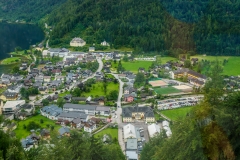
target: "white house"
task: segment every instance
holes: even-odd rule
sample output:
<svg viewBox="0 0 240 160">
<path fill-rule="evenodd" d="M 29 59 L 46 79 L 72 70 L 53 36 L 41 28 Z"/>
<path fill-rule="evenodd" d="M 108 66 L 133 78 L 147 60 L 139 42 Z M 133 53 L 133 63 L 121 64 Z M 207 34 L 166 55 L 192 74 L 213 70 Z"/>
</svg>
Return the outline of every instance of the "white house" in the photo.
<svg viewBox="0 0 240 160">
<path fill-rule="evenodd" d="M 166 133 L 169 138 L 172 134 L 171 130 L 169 126 L 169 122 L 167 121 L 163 121 L 162 124 L 163 128 L 166 132 Z"/>
<path fill-rule="evenodd" d="M 125 140 L 129 138 L 137 138 L 135 126 L 132 125 L 132 124 L 128 124 L 123 127 L 124 138 Z"/>
<path fill-rule="evenodd" d="M 25 104 L 25 100 L 18 100 L 16 101 L 7 101 L 5 104 L 2 109 L 4 115 L 5 114 L 13 114 L 16 110 L 20 108 L 20 106 L 24 105 Z"/>
<path fill-rule="evenodd" d="M 101 42 L 101 45 L 104 46 L 110 46 L 109 43 L 108 43 L 104 40 L 105 41 Z"/>
<path fill-rule="evenodd" d="M 110 107 L 98 106 L 96 108 L 96 114 L 102 115 L 105 116 L 109 116 L 110 112 Z"/>
<path fill-rule="evenodd" d="M 48 56 L 48 50 L 43 50 L 42 55 L 44 57 Z"/>
<path fill-rule="evenodd" d="M 78 37 L 76 37 L 72 39 L 70 43 L 70 46 L 77 47 L 81 47 L 87 44 L 86 43 L 83 39 L 82 39 Z"/>
<path fill-rule="evenodd" d="M 93 132 L 96 128 L 96 124 L 93 122 L 86 122 L 84 125 L 84 131 L 87 132 L 92 133 L 92 130 Z"/>
<path fill-rule="evenodd" d="M 149 124 L 148 129 L 149 135 L 151 138 L 159 134 L 160 132 L 160 126 L 154 123 L 150 125 Z"/>
</svg>

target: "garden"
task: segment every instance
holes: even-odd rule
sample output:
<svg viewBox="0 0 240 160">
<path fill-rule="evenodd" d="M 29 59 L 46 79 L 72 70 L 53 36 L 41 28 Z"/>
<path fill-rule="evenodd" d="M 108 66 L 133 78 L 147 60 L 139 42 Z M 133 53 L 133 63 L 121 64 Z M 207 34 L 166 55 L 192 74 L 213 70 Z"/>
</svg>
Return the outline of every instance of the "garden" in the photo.
<svg viewBox="0 0 240 160">
<path fill-rule="evenodd" d="M 56 125 L 54 121 L 42 116 L 43 115 L 38 115 L 29 118 L 25 120 L 18 121 L 17 123 L 17 127 L 14 131 L 16 135 L 16 137 L 20 139 L 25 138 L 31 134 L 30 130 L 35 129 L 33 130 L 44 129 L 42 128 L 48 129 L 52 131 L 58 131 L 59 127 L 60 129 L 61 127 L 60 125 Z"/>
</svg>

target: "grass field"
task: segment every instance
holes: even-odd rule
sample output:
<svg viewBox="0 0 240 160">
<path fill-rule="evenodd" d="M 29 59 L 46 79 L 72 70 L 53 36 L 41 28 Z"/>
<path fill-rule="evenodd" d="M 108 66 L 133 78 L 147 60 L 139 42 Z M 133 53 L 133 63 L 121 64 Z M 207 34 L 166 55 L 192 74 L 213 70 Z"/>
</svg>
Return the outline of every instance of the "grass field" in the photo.
<svg viewBox="0 0 240 160">
<path fill-rule="evenodd" d="M 97 82 L 97 83 L 92 85 L 91 91 L 87 93 L 83 93 L 82 96 L 106 96 L 104 92 L 103 86 L 103 82 Z M 107 93 L 108 95 L 111 91 L 116 90 L 118 91 L 119 87 L 119 86 L 118 82 L 117 84 L 115 84 L 112 82 L 110 83 L 106 83 L 108 84 L 107 87 Z"/>
<path fill-rule="evenodd" d="M 137 73 L 139 68 L 142 67 L 146 69 L 147 71 L 150 66 L 151 66 L 152 62 L 150 61 L 139 61 L 127 62 L 123 62 L 122 60 L 122 66 L 128 71 L 133 71 L 131 72 Z"/>
<path fill-rule="evenodd" d="M 218 59 L 221 63 L 222 65 L 222 63 L 224 60 L 224 59 L 228 60 L 228 61 L 224 67 L 223 65 L 223 73 L 224 75 L 228 75 L 231 76 L 231 75 L 235 76 L 240 75 L 240 70 L 235 68 L 238 68 L 240 65 L 240 57 L 234 56 L 205 56 L 199 55 L 197 56 L 191 56 L 191 58 L 198 58 L 201 62 L 202 58 L 204 60 L 214 61 Z"/>
<path fill-rule="evenodd" d="M 114 128 L 109 128 L 105 129 L 98 133 L 93 136 L 97 137 L 99 137 L 97 136 L 101 137 L 105 134 L 107 134 L 111 135 L 112 139 L 116 138 L 117 140 L 118 138 L 118 129 L 114 129 L 116 128 L 112 129 Z"/>
<path fill-rule="evenodd" d="M 177 120 L 178 118 L 185 117 L 187 114 L 193 107 L 182 107 L 184 108 L 179 108 L 170 110 L 166 110 L 160 111 L 161 113 L 172 120 Z"/>
<path fill-rule="evenodd" d="M 9 64 L 16 63 L 21 61 L 21 58 L 19 57 L 10 57 L 12 58 L 7 58 L 2 61 L 1 64 Z"/>
<path fill-rule="evenodd" d="M 13 131 L 16 133 L 16 137 L 20 139 L 25 138 L 32 133 L 29 132 L 31 131 L 28 131 L 23 127 L 25 123 L 26 127 L 29 123 L 29 122 L 34 121 L 34 122 L 39 124 L 41 127 L 42 128 L 47 128 L 47 124 L 51 125 L 49 126 L 54 126 L 54 131 L 58 131 L 59 127 L 60 129 L 61 127 L 60 125 L 56 125 L 54 121 L 40 115 L 39 115 L 32 117 L 22 121 L 19 121 L 18 125 L 16 129 Z M 43 121 L 43 123 L 40 123 L 40 119 L 44 120 Z"/>
<path fill-rule="evenodd" d="M 224 67 L 223 68 L 223 74 L 226 75 L 233 76 L 231 75 L 235 76 L 240 75 L 240 68 L 239 70 L 240 64 L 240 57 L 229 57 L 228 61 Z"/>
<path fill-rule="evenodd" d="M 158 94 L 166 94 L 177 93 L 181 92 L 181 91 L 173 87 L 165 87 L 163 88 L 154 88 L 154 91 Z"/>
</svg>

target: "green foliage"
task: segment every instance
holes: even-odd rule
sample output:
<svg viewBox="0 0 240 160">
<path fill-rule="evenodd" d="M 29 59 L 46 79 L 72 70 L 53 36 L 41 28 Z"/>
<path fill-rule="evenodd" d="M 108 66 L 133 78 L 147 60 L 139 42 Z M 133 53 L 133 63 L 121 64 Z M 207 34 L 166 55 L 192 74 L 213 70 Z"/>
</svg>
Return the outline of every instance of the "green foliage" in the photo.
<svg viewBox="0 0 240 160">
<path fill-rule="evenodd" d="M 53 10 L 58 7 L 66 1 L 67 0 L 47 0 L 43 1 L 39 0 L 26 0 L 22 1 L 10 0 L 6 1 L 4 0 L 0 0 L 0 18 L 14 21 L 19 20 L 21 20 L 29 22 L 35 21 L 40 19 Z"/>
<path fill-rule="evenodd" d="M 145 77 L 143 73 L 137 73 L 134 83 L 135 86 L 138 87 L 145 85 L 145 81 L 146 81 Z"/>
<path fill-rule="evenodd" d="M 107 97 L 108 100 L 117 100 L 118 96 L 118 91 L 116 90 L 112 90 L 114 91 L 111 91 Z"/>
<path fill-rule="evenodd" d="M 44 99 L 42 101 L 43 106 L 45 106 L 49 105 L 49 101 L 50 100 Z"/>
<path fill-rule="evenodd" d="M 65 103 L 65 100 L 62 98 L 58 98 L 57 103 L 58 107 L 62 108 Z"/>
<path fill-rule="evenodd" d="M 26 128 L 28 131 L 32 130 L 33 129 L 35 130 L 42 127 L 37 123 L 33 121 L 30 121 Z M 43 119 L 42 122 L 43 124 Z M 41 124 L 41 121 L 40 122 Z"/>
</svg>

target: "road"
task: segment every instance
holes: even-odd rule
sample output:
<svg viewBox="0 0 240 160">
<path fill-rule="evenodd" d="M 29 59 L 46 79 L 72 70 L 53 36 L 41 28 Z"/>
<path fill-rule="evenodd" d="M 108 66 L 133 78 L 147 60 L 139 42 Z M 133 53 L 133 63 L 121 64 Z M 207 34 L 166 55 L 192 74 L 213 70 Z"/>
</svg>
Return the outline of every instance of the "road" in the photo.
<svg viewBox="0 0 240 160">
<path fill-rule="evenodd" d="M 122 116 L 121 118 L 122 111 L 121 104 L 121 100 L 123 93 L 123 88 L 124 84 L 118 76 L 117 74 L 112 74 L 119 82 L 119 93 L 117 103 L 117 109 L 115 113 L 116 113 L 117 116 L 118 117 L 113 119 L 113 123 L 118 123 L 118 138 L 119 144 L 123 152 L 124 154 L 125 152 L 125 144 L 123 140 L 123 136 L 122 123 Z"/>
<path fill-rule="evenodd" d="M 27 72 L 31 72 L 31 65 L 32 65 L 36 62 L 36 58 L 35 55 L 32 54 L 34 59 L 34 63 L 33 61 L 29 66 L 27 70 L 29 71 Z"/>
</svg>

